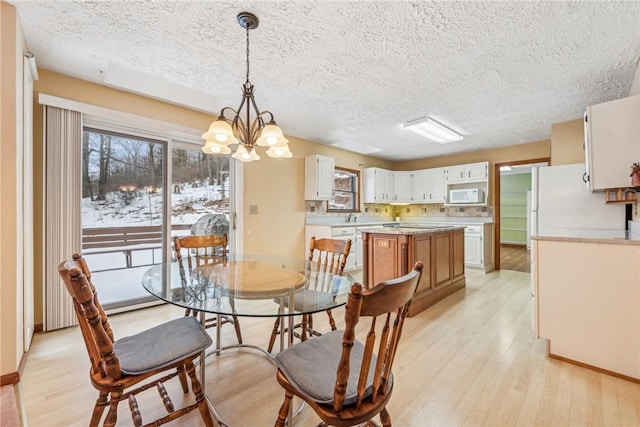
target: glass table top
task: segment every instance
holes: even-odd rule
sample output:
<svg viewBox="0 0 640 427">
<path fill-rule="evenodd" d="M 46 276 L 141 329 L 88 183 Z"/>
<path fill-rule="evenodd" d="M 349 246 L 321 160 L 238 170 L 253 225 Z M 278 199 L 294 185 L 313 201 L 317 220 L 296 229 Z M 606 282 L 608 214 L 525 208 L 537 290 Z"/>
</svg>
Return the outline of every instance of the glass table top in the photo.
<svg viewBox="0 0 640 427">
<path fill-rule="evenodd" d="M 224 262 L 197 266 L 189 269 L 187 259 L 155 265 L 145 272 L 142 279 L 143 287 L 150 293 L 160 299 L 178 306 L 215 314 L 260 317 L 284 316 L 315 313 L 344 305 L 349 291 L 354 279 L 346 273 L 340 276 L 324 271 L 315 264 L 305 259 L 301 259 L 262 255 L 232 255 Z"/>
</svg>

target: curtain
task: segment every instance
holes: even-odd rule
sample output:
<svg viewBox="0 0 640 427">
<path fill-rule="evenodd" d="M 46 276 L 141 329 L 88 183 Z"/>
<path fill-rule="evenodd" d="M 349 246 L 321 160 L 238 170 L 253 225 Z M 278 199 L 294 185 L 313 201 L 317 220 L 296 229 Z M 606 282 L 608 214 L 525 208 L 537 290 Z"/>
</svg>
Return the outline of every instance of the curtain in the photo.
<svg viewBox="0 0 640 427">
<path fill-rule="evenodd" d="M 45 193 L 44 197 L 45 263 L 45 299 L 44 330 L 48 331 L 77 324 L 72 301 L 58 273 L 57 268 L 60 262 L 81 251 L 81 201 L 82 113 L 45 105 Z"/>
</svg>

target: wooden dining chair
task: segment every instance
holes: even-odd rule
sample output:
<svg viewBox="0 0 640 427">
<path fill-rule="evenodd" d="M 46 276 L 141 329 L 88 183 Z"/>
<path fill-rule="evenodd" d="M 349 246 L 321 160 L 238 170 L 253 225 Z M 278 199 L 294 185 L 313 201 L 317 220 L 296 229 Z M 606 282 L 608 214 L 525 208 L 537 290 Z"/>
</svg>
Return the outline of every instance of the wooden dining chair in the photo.
<svg viewBox="0 0 640 427">
<path fill-rule="evenodd" d="M 210 426 L 214 425 L 202 387 L 195 373 L 194 361 L 213 341 L 199 322 L 192 317 L 182 317 L 156 326 L 137 334 L 116 340 L 105 313 L 98 299 L 95 288 L 91 281 L 91 273 L 85 259 L 75 253 L 72 259 L 59 264 L 58 270 L 72 299 L 76 315 L 84 340 L 91 364 L 90 379 L 93 386 L 99 393 L 90 421 L 90 426 L 98 426 L 106 407 L 110 407 L 102 425 L 112 427 L 117 423 L 117 406 L 120 401 L 127 400 L 131 411 L 134 426 L 144 425 L 136 398 L 136 394 L 155 386 L 168 414 L 145 425 L 160 425 L 175 419 L 197 408 L 205 425 Z M 163 384 L 178 375 L 184 394 L 189 392 L 187 373 L 191 381 L 191 388 L 196 401 L 176 410 Z"/>
<path fill-rule="evenodd" d="M 201 266 L 211 264 L 226 263 L 227 259 L 227 234 L 221 236 L 215 235 L 206 235 L 179 237 L 174 237 L 174 247 L 176 258 L 179 264 L 181 273 L 184 280 L 186 279 L 184 260 L 186 258 L 189 271 Z M 242 336 L 239 322 L 237 316 L 220 316 L 220 326 L 227 323 L 233 324 L 239 344 L 242 344 Z M 218 327 L 218 317 L 205 318 L 205 328 Z M 185 315 L 190 315 L 197 316 L 199 312 L 186 308 Z M 231 305 L 233 306 L 233 298 L 229 296 Z"/>
<path fill-rule="evenodd" d="M 316 305 L 324 300 L 330 306 L 333 299 L 331 278 L 336 275 L 342 276 L 351 247 L 351 240 L 332 239 L 322 238 L 317 240 L 314 236 L 310 238 L 308 260 L 311 265 L 308 274 L 308 284 L 304 290 L 295 294 L 294 299 L 294 311 L 307 311 L 306 306 L 310 304 Z M 313 328 L 313 319 L 312 314 L 303 314 L 301 322 L 294 325 L 294 329 L 300 329 L 299 333 L 293 334 L 304 342 L 309 336 L 318 336 L 322 334 Z M 276 319 L 273 327 L 267 351 L 271 352 L 277 336 L 288 332 L 288 328 L 284 327 L 285 318 L 281 316 Z M 335 320 L 332 315 L 331 309 L 326 309 L 331 329 L 336 330 Z M 289 307 L 288 300 L 283 301 L 284 307 Z M 279 298 L 276 302 L 280 303 Z"/>
<path fill-rule="evenodd" d="M 412 271 L 402 277 L 382 282 L 369 289 L 364 289 L 357 283 L 352 285 L 345 310 L 345 329 L 333 331 L 295 345 L 278 354 L 275 358 L 277 365 L 277 380 L 285 391 L 284 401 L 279 411 L 275 426 L 282 427 L 286 424 L 292 397 L 297 396 L 306 402 L 323 421 L 321 425 L 342 426 L 352 426 L 367 422 L 379 414 L 383 426 L 391 427 L 391 419 L 386 407 L 391 395 L 395 381 L 391 369 L 397 353 L 405 319 L 422 273 L 423 264 L 418 261 Z M 365 337 L 363 342 L 356 340 L 356 335 Z M 364 322 L 365 318 L 370 318 L 370 322 Z"/>
</svg>

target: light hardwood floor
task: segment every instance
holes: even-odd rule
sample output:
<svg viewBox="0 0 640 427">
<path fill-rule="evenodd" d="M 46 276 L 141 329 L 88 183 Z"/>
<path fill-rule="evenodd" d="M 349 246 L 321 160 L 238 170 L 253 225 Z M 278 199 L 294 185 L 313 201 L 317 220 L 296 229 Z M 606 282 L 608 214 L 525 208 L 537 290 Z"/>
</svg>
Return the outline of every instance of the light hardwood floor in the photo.
<svg viewBox="0 0 640 427">
<path fill-rule="evenodd" d="M 394 368 L 396 382 L 394 392 L 388 407 L 395 426 L 542 426 L 563 425 L 586 426 L 640 426 L 640 385 L 563 362 L 546 358 L 546 342 L 534 338 L 531 323 L 532 301 L 529 294 L 529 274 L 512 271 L 493 272 L 488 274 L 467 271 L 467 287 L 407 321 Z M 37 427 L 58 426 L 86 426 L 97 394 L 89 383 L 87 358 L 79 329 L 69 329 L 36 335 L 27 362 L 22 382 L 29 426 Z M 276 382 L 273 365 L 258 352 L 249 350 L 233 350 L 207 359 L 207 393 L 230 426 L 272 426 L 284 394 Z M 183 314 L 182 310 L 168 305 L 110 317 L 116 336 L 121 337 Z M 266 346 L 272 324 L 270 319 L 241 319 L 244 341 Z M 141 394 L 139 401 L 143 416 L 161 408 L 157 392 L 151 390 Z M 169 426 L 201 426 L 198 413 L 190 413 Z M 306 407 L 296 426 L 316 425 L 319 419 Z M 132 425 L 128 408 L 122 403 L 119 413 L 119 425 Z M 235 342 L 233 327 L 223 327 L 223 338 L 226 343 Z M 177 404 L 182 395 L 175 383 L 167 388 Z M 336 309 L 336 320 L 343 313 Z M 317 323 L 327 316 L 317 316 Z"/>
</svg>

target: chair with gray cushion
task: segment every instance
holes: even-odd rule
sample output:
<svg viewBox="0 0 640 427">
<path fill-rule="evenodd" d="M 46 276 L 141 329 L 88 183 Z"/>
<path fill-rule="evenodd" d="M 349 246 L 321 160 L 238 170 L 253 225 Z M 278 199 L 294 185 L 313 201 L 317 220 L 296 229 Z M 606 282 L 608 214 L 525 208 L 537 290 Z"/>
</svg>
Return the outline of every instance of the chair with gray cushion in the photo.
<svg viewBox="0 0 640 427">
<path fill-rule="evenodd" d="M 310 240 L 308 256 L 308 260 L 311 265 L 308 271 L 307 282 L 305 289 L 297 293 L 294 297 L 294 311 L 301 312 L 310 312 L 309 307 L 316 308 L 324 305 L 329 307 L 333 305 L 332 280 L 333 276 L 342 276 L 351 247 L 351 240 L 331 239 L 326 238 L 316 239 L 314 235 Z M 322 335 L 319 331 L 314 329 L 312 314 L 304 314 L 300 323 L 294 324 L 294 330 L 299 329 L 300 333 L 296 332 L 292 335 L 304 341 L 309 337 Z M 278 317 L 274 323 L 267 351 L 271 352 L 277 335 L 289 332 L 284 326 L 284 317 Z M 335 320 L 332 315 L 331 309 L 326 309 L 331 330 L 336 330 Z M 289 307 L 289 302 L 285 299 L 283 303 L 283 307 Z M 282 302 L 277 298 L 276 303 Z"/>
<path fill-rule="evenodd" d="M 227 263 L 228 242 L 226 233 L 223 235 L 200 235 L 181 237 L 174 237 L 174 248 L 176 257 L 179 267 L 183 282 L 194 275 L 189 275 L 185 274 L 185 268 L 192 270 L 197 267 L 213 264 L 223 263 Z M 221 315 L 222 316 L 209 317 L 205 319 L 205 328 L 211 328 L 221 326 L 226 323 L 230 323 L 234 326 L 238 343 L 242 345 L 242 337 L 239 320 L 236 315 L 229 316 Z M 186 308 L 185 315 L 190 315 L 197 316 L 199 312 Z M 234 306 L 233 298 L 229 296 L 231 305 Z M 186 258 L 186 266 L 184 261 Z"/>
<path fill-rule="evenodd" d="M 96 291 L 91 281 L 91 273 L 84 258 L 76 253 L 72 259 L 60 263 L 58 270 L 72 299 L 78 321 L 91 362 L 90 379 L 92 384 L 100 393 L 93 410 L 89 426 L 98 426 L 107 405 L 109 409 L 102 425 L 113 426 L 117 423 L 117 406 L 120 401 L 127 400 L 131 411 L 134 426 L 144 425 L 136 398 L 137 394 L 152 387 L 156 388 L 167 414 L 145 425 L 162 425 L 198 408 L 204 424 L 209 427 L 214 425 L 201 385 L 195 373 L 194 361 L 213 342 L 198 320 L 191 316 L 179 318 L 156 326 L 137 334 L 116 340 L 105 313 L 97 297 Z M 189 393 L 188 375 L 195 401 L 176 410 L 163 384 L 174 377 L 178 376 L 184 393 Z"/>
<path fill-rule="evenodd" d="M 278 382 L 285 390 L 285 398 L 275 423 L 276 427 L 286 426 L 292 396 L 297 396 L 306 402 L 324 422 L 319 425 L 352 426 L 367 422 L 379 414 L 383 427 L 391 426 L 391 419 L 386 407 L 394 387 L 394 379 L 391 370 L 411 301 L 421 277 L 423 265 L 419 261 L 410 273 L 399 278 L 383 282 L 370 289 L 363 289 L 359 283 L 352 285 L 345 311 L 345 329 L 333 331 L 290 347 L 276 356 Z M 365 338 L 364 342 L 356 340 L 356 336 Z"/>
</svg>

